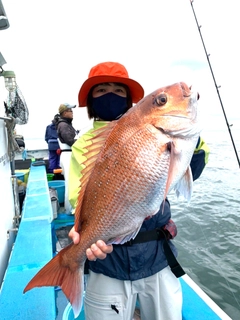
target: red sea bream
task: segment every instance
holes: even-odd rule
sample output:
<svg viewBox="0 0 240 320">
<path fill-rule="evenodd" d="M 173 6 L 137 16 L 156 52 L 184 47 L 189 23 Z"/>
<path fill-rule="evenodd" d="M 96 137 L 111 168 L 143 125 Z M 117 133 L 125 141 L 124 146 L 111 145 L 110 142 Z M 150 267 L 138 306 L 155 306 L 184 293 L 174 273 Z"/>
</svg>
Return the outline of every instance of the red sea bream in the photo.
<svg viewBox="0 0 240 320">
<path fill-rule="evenodd" d="M 105 127 L 98 129 L 86 153 L 85 169 L 82 170 L 81 188 L 75 213 L 75 228 L 80 234 L 80 241 L 78 245 L 71 244 L 62 250 L 35 275 L 25 288 L 25 292 L 35 287 L 48 286 L 60 286 L 72 305 L 76 318 L 81 311 L 83 290 L 83 271 L 86 258 L 86 249 L 99 239 L 103 240 L 108 243 L 123 243 L 135 237 L 144 219 L 157 213 L 162 202 L 172 189 L 190 201 L 192 190 L 192 175 L 189 165 L 200 133 L 197 112 L 197 106 L 198 94 L 191 91 L 185 83 L 181 82 L 158 89 L 145 97 L 118 120 L 108 123 Z"/>
</svg>

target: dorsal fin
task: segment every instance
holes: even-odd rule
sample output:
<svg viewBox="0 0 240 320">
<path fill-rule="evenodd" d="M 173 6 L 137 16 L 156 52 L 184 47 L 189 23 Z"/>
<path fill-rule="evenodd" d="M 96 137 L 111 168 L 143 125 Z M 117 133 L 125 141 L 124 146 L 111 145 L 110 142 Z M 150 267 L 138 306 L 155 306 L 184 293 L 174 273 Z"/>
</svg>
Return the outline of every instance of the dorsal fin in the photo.
<svg viewBox="0 0 240 320">
<path fill-rule="evenodd" d="M 81 171 L 80 186 L 81 188 L 79 194 L 77 202 L 77 206 L 75 212 L 75 230 L 79 232 L 81 228 L 81 209 L 86 187 L 94 167 L 99 154 L 103 147 L 107 138 L 111 132 L 115 125 L 117 121 L 113 121 L 98 129 L 92 131 L 92 134 L 96 136 L 90 137 L 85 140 L 87 141 L 91 141 L 90 145 L 86 146 L 86 151 L 82 154 L 87 158 L 82 164 L 86 167 Z"/>
</svg>

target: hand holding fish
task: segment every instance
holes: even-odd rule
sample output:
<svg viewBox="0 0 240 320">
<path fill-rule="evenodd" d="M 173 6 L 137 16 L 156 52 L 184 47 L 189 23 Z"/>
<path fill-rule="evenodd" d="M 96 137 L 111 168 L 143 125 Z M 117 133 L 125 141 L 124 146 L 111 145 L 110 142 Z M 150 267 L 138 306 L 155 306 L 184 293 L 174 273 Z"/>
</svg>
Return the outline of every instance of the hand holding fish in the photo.
<svg viewBox="0 0 240 320">
<path fill-rule="evenodd" d="M 106 245 L 104 241 L 100 240 L 97 241 L 97 242 L 91 245 L 91 247 L 86 250 L 86 255 L 89 261 L 95 261 L 97 258 L 102 260 L 106 258 L 107 254 L 112 252 L 113 248 L 113 246 L 111 245 Z M 74 244 L 78 244 L 80 240 L 80 236 L 78 232 L 76 232 L 74 227 L 70 230 L 69 235 L 69 237 L 72 238 Z"/>
</svg>

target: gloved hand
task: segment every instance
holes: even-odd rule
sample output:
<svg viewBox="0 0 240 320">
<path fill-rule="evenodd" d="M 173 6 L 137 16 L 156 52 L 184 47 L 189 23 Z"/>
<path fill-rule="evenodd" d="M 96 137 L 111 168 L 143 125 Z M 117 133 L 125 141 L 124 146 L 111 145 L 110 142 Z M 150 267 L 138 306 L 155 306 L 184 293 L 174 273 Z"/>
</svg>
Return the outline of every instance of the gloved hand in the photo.
<svg viewBox="0 0 240 320">
<path fill-rule="evenodd" d="M 60 148 L 56 150 L 56 154 L 59 155 L 61 155 L 61 149 Z"/>
</svg>

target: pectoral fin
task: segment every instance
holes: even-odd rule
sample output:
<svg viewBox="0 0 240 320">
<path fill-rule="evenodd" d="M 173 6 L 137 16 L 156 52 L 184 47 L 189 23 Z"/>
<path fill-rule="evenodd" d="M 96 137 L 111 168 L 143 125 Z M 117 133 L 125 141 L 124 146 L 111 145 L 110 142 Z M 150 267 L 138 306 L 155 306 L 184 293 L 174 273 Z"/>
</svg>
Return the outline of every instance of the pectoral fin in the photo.
<svg viewBox="0 0 240 320">
<path fill-rule="evenodd" d="M 171 141 L 167 143 L 168 147 L 169 151 L 170 149 L 170 160 L 168 172 L 168 176 L 164 195 L 164 199 L 166 198 L 170 188 L 174 180 L 177 175 L 177 173 L 179 170 L 179 164 L 181 159 L 182 151 L 178 146 L 176 142 Z"/>
<path fill-rule="evenodd" d="M 184 155 L 183 152 L 184 149 L 182 145 L 181 141 L 175 141 L 177 140 L 168 143 L 170 151 L 170 161 L 168 175 L 164 197 L 165 200 L 170 188 L 174 181 L 175 177 L 179 176 L 179 170 L 181 170 L 182 163 Z M 188 166 L 188 167 L 182 178 L 177 183 L 174 188 L 178 197 L 181 195 L 189 202 L 191 198 L 193 186 L 193 181 L 192 174 L 190 166 Z"/>
<path fill-rule="evenodd" d="M 193 185 L 193 181 L 192 174 L 190 166 L 189 166 L 186 172 L 183 177 L 179 181 L 175 187 L 174 189 L 175 189 L 177 197 L 178 197 L 181 195 L 189 202 L 191 198 L 192 194 Z"/>
</svg>

